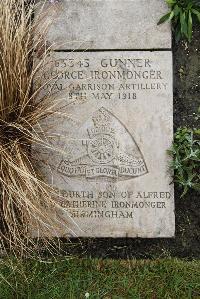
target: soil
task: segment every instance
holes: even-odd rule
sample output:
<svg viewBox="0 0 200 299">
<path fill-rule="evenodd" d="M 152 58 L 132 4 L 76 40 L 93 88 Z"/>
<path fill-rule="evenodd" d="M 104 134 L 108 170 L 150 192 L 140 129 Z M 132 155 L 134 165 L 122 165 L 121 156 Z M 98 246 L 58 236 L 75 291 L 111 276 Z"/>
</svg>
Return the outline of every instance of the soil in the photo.
<svg viewBox="0 0 200 299">
<path fill-rule="evenodd" d="M 68 254 L 87 257 L 116 258 L 144 258 L 167 257 L 171 256 L 191 259 L 200 257 L 200 194 L 191 190 L 184 198 L 181 198 L 181 192 L 175 184 L 175 201 L 176 231 L 175 238 L 167 239 L 123 239 L 102 238 L 96 239 L 85 239 L 73 240 L 71 246 L 64 246 Z M 191 127 L 195 128 L 199 127 L 200 117 L 198 114 L 198 109 L 200 106 L 200 27 L 195 27 L 193 37 L 191 44 L 186 41 L 181 41 L 177 44 L 174 40 L 173 45 L 174 71 L 174 130 L 181 126 Z"/>
</svg>

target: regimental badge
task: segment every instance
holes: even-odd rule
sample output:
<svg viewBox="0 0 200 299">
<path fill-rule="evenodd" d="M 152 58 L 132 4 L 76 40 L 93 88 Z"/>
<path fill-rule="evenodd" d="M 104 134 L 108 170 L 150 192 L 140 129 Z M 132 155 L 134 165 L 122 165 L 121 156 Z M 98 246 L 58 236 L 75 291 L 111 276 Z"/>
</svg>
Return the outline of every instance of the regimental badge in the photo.
<svg viewBox="0 0 200 299">
<path fill-rule="evenodd" d="M 73 156 L 63 158 L 58 167 L 58 172 L 63 175 L 70 177 L 77 177 L 96 180 L 104 178 L 108 178 L 118 180 L 122 180 L 135 178 L 144 175 L 148 172 L 146 164 L 142 154 L 136 142 L 125 126 L 110 112 L 103 107 L 94 113 L 92 117 L 84 126 L 86 137 L 74 144 Z"/>
</svg>

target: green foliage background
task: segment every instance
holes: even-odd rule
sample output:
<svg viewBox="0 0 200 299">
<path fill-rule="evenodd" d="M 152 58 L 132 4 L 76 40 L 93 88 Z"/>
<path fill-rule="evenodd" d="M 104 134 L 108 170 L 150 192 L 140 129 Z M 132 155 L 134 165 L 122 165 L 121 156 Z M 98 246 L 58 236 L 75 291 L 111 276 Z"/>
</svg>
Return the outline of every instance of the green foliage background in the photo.
<svg viewBox="0 0 200 299">
<path fill-rule="evenodd" d="M 180 40 L 181 37 L 185 37 L 189 41 L 191 41 L 192 37 L 193 22 L 194 23 L 196 21 L 200 23 L 200 4 L 199 0 L 166 0 L 167 5 L 168 4 L 170 11 L 159 20 L 158 25 L 159 25 L 167 21 L 173 21 L 174 31 L 175 29 L 176 40 Z"/>
<path fill-rule="evenodd" d="M 189 189 L 193 189 L 199 191 L 200 191 L 200 171 L 199 173 L 200 165 L 200 130 L 190 129 L 186 128 L 179 128 L 176 132 L 174 136 L 174 141 L 172 147 L 169 151 L 169 154 L 174 158 L 171 164 L 171 168 L 174 172 L 174 180 L 179 186 L 183 190 L 182 197 L 187 193 Z"/>
</svg>

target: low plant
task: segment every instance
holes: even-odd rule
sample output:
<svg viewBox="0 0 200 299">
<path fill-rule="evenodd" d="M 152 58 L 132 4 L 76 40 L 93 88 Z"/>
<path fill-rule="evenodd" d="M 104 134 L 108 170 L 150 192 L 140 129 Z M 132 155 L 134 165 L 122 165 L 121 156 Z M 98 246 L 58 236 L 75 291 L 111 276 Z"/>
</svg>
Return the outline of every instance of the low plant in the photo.
<svg viewBox="0 0 200 299">
<path fill-rule="evenodd" d="M 200 191 L 200 171 L 199 173 L 200 165 L 200 130 L 185 128 L 179 128 L 176 132 L 174 137 L 174 141 L 169 153 L 173 158 L 170 166 L 174 173 L 174 180 L 180 187 L 183 191 L 182 193 L 182 197 L 187 193 L 189 189 L 193 189 L 199 191 Z"/>
<path fill-rule="evenodd" d="M 31 232 L 34 232 L 37 237 L 42 236 L 42 227 L 47 235 L 51 235 L 52 229 L 55 235 L 59 223 L 54 218 L 54 214 L 48 213 L 49 209 L 55 210 L 56 204 L 54 199 L 56 195 L 52 187 L 45 183 L 40 172 L 37 167 L 31 153 L 31 145 L 38 145 L 43 148 L 52 146 L 44 138 L 45 131 L 41 128 L 41 121 L 56 111 L 55 104 L 49 96 L 39 96 L 41 89 L 33 89 L 34 80 L 35 76 L 47 59 L 49 51 L 42 37 L 43 27 L 43 22 L 31 21 L 35 8 L 35 1 L 30 0 L 26 6 L 24 0 L 5 0 L 0 2 L 0 116 L 0 237 L 1 245 L 14 250 L 16 252 L 29 251 L 32 243 Z M 39 59 L 33 63 L 33 56 L 34 52 Z"/>
<path fill-rule="evenodd" d="M 166 14 L 159 20 L 158 25 L 159 25 L 167 21 L 172 21 L 175 32 L 176 39 L 177 41 L 181 38 L 185 38 L 190 42 L 192 38 L 192 34 L 193 24 L 196 20 L 199 24 L 200 22 L 200 1 L 198 0 L 166 0 L 167 5 L 168 4 L 170 11 Z"/>
</svg>

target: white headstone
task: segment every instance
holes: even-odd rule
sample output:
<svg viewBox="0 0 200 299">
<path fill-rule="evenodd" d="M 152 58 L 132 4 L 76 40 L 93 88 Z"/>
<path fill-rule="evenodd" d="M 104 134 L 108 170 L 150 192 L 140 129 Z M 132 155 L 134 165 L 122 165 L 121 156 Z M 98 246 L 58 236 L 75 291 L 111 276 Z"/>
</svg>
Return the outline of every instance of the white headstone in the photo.
<svg viewBox="0 0 200 299">
<path fill-rule="evenodd" d="M 66 113 L 66 118 L 62 115 L 54 116 L 44 125 L 48 127 L 48 134 L 52 137 L 52 142 L 61 152 L 56 152 L 50 150 L 41 155 L 41 168 L 48 182 L 60 190 L 60 197 L 58 201 L 65 210 L 62 217 L 68 219 L 70 231 L 67 227 L 64 236 L 93 237 L 174 237 L 174 202 L 173 185 L 168 171 L 169 159 L 166 151 L 172 144 L 173 132 L 172 51 L 104 51 L 102 52 L 53 52 L 51 59 L 52 63 L 44 70 L 43 79 L 49 81 L 44 88 L 45 92 L 54 93 L 55 97 L 61 101 L 62 113 Z"/>
<path fill-rule="evenodd" d="M 45 4 L 46 19 L 51 25 L 48 35 L 48 41 L 53 44 L 55 49 L 73 50 L 78 49 L 159 49 L 171 48 L 171 39 L 170 24 L 166 23 L 160 26 L 156 25 L 161 16 L 167 12 L 167 6 L 163 0 L 74 0 L 57 0 L 53 5 L 50 0 Z"/>
</svg>

